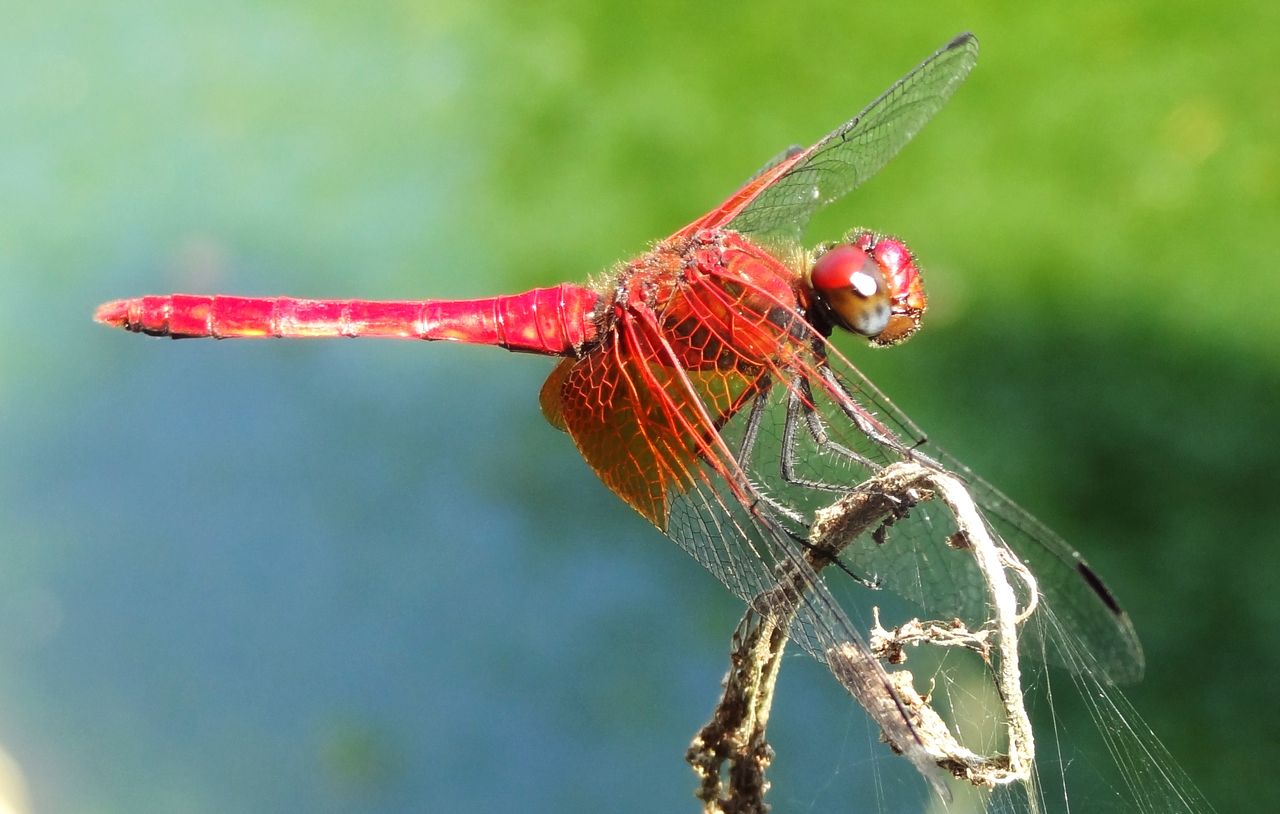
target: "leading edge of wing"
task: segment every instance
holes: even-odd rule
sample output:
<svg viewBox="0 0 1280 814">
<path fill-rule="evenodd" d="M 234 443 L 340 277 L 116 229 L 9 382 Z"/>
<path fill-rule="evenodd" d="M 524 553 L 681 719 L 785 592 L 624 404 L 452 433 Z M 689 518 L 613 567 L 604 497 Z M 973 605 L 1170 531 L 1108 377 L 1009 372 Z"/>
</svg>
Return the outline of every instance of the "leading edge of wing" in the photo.
<svg viewBox="0 0 1280 814">
<path fill-rule="evenodd" d="M 1140 680 L 1145 667 L 1142 649 L 1135 628 L 1115 596 L 1077 550 L 1038 519 L 931 440 L 912 444 L 903 439 L 924 439 L 925 434 L 826 339 L 827 364 L 851 390 L 851 394 L 890 434 L 885 439 L 899 458 L 929 462 L 961 478 L 997 534 L 1032 571 L 1039 582 L 1043 602 L 1056 618 L 1046 634 L 1070 636 L 1072 630 L 1082 634 L 1091 633 L 1094 637 L 1086 642 L 1057 642 L 1054 648 L 1071 648 L 1080 652 L 1046 654 L 1061 666 L 1098 673 L 1112 681 L 1125 683 Z M 1051 628 L 1065 624 L 1066 629 L 1056 631 Z"/>
<path fill-rule="evenodd" d="M 677 233 L 677 237 L 691 234 L 701 228 L 712 228 L 726 225 L 743 234 L 786 230 L 796 240 L 813 213 L 856 188 L 886 165 L 942 106 L 977 63 L 978 39 L 968 32 L 958 35 L 890 87 L 855 116 L 806 150 L 786 156 L 751 179 L 721 204 Z"/>
</svg>

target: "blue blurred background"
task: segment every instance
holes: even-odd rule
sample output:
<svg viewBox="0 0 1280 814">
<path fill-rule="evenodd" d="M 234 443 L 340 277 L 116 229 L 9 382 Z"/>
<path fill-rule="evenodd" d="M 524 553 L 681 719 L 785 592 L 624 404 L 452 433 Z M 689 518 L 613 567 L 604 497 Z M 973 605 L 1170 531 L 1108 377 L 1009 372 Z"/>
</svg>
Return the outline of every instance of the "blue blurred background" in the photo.
<svg viewBox="0 0 1280 814">
<path fill-rule="evenodd" d="M 1276 475 L 1280 468 L 1280 281 L 1280 7 L 1273 3 L 1065 3 L 997 11 L 985 4 L 743 2 L 713 10 L 674 3 L 54 3 L 9 6 L 0 35 L 0 785 L 8 810 L 54 812 L 695 810 L 683 749 L 714 703 L 738 606 L 710 577 L 608 493 L 538 411 L 535 394 L 551 363 L 492 350 L 399 343 L 172 343 L 109 332 L 88 320 L 100 300 L 168 291 L 386 298 L 477 296 L 588 277 L 705 211 L 786 144 L 816 140 L 957 31 L 973 29 L 984 43 L 979 67 L 948 108 L 880 177 L 814 222 L 813 242 L 861 224 L 907 237 L 925 263 L 932 304 L 925 331 L 903 348 L 872 354 L 850 345 L 854 360 L 929 432 L 1081 547 L 1128 607 L 1146 643 L 1150 675 L 1129 697 L 1221 811 L 1277 810 L 1280 725 L 1271 687 L 1280 664 Z M 886 760 L 871 778 L 865 719 L 820 668 L 795 655 L 784 669 L 771 731 L 779 753 L 771 798 L 780 810 L 914 810 L 921 798 Z"/>
</svg>

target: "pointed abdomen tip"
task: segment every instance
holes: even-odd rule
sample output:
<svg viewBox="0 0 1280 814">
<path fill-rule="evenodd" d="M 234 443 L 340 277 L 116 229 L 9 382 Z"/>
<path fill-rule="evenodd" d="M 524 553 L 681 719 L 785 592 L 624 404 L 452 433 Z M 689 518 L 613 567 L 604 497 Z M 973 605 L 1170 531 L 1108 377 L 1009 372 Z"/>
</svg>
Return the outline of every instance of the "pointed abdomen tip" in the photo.
<svg viewBox="0 0 1280 814">
<path fill-rule="evenodd" d="M 127 327 L 129 313 L 133 300 L 124 299 L 107 302 L 102 304 L 95 310 L 93 318 L 96 322 L 113 327 Z"/>
</svg>

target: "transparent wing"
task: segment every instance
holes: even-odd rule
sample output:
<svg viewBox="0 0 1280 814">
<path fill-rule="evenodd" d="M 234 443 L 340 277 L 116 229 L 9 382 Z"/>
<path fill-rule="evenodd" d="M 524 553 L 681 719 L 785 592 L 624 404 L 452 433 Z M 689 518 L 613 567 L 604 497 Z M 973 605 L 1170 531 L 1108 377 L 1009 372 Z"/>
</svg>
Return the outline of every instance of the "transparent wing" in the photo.
<svg viewBox="0 0 1280 814">
<path fill-rule="evenodd" d="M 1000 790 L 987 800 L 986 810 L 996 812 L 1060 810 L 1081 789 L 1104 783 L 1118 808 L 1151 814 L 1209 812 L 1213 810 L 1112 682 L 1138 679 L 1143 669 L 1142 652 L 1132 624 L 1111 593 L 1075 550 L 985 481 L 931 444 L 914 442 L 924 435 L 826 341 L 811 334 L 813 355 L 796 354 L 770 371 L 788 386 L 771 390 L 762 409 L 739 413 L 720 430 L 728 446 L 739 445 L 749 430 L 757 439 L 742 465 L 758 496 L 771 504 L 796 535 L 807 532 L 806 519 L 831 503 L 835 495 L 895 462 L 912 459 L 944 468 L 964 479 L 993 531 L 1036 576 L 1040 606 L 1018 636 L 1022 653 L 1035 659 L 1023 662 L 1028 692 L 1042 692 L 1052 705 L 1055 696 L 1050 671 L 1035 668 L 1035 660 L 1066 667 L 1097 729 L 1092 733 L 1060 731 L 1053 716 L 1051 737 L 1037 740 L 1052 747 L 1039 753 L 1036 783 Z M 957 619 L 972 629 L 992 617 L 985 581 L 971 558 L 951 547 L 956 527 L 948 508 L 931 499 L 904 508 L 898 520 L 861 534 L 841 554 L 843 566 L 861 577 L 878 577 L 887 588 L 938 621 Z M 847 608 L 870 603 L 889 609 L 888 598 L 832 573 L 833 595 Z M 967 699 L 970 691 L 953 663 L 932 673 L 940 699 Z M 1111 754 L 1112 764 L 1090 760 L 1104 749 Z M 804 395 L 808 410 L 796 411 L 796 392 Z"/>
<path fill-rule="evenodd" d="M 1047 605 L 1070 637 L 1083 644 L 1090 657 L 1084 663 L 1079 656 L 1063 654 L 1057 639 L 1047 640 L 1043 637 L 1053 631 L 1041 630 L 1041 638 L 1023 638 L 1030 647 L 1042 646 L 1052 661 L 1076 670 L 1087 669 L 1112 681 L 1124 683 L 1136 682 L 1142 678 L 1145 668 L 1143 651 L 1132 621 L 1109 589 L 1080 553 L 1044 524 L 936 445 L 924 444 L 924 450 L 966 480 L 972 493 L 996 531 L 1035 575 Z"/>
<path fill-rule="evenodd" d="M 1109 681 L 1136 681 L 1143 673 L 1142 650 L 1131 621 L 1112 593 L 1076 550 L 1006 496 L 932 443 L 916 443 L 925 435 L 833 348 L 826 345 L 822 354 L 792 365 L 793 375 L 805 378 L 812 393 L 812 408 L 799 430 L 787 434 L 784 405 L 771 405 L 770 418 L 760 433 L 759 449 L 750 462 L 749 475 L 777 501 L 803 517 L 831 502 L 833 491 L 860 483 L 884 466 L 897 461 L 914 460 L 950 471 L 963 479 L 992 529 L 1036 577 L 1043 605 L 1053 612 L 1057 628 L 1022 636 L 1024 653 L 1077 671 L 1088 670 Z M 954 554 L 949 540 L 957 528 L 944 506 L 925 501 L 874 535 L 865 534 L 843 550 L 842 562 L 855 573 L 877 580 L 936 619 L 959 618 L 969 623 L 987 618 L 989 600 L 984 579 L 971 562 Z M 1073 639 L 1089 657 L 1059 652 L 1063 636 Z M 788 459 L 790 472 L 784 473 L 779 462 Z"/>
<path fill-rule="evenodd" d="M 607 486 L 652 521 L 734 593 L 762 615 L 777 620 L 795 643 L 828 667 L 914 765 L 943 793 L 939 770 L 928 758 L 906 709 L 886 673 L 820 575 L 810 566 L 796 537 L 772 516 L 716 428 L 723 419 L 736 415 L 757 379 L 748 365 L 739 366 L 724 356 L 730 350 L 716 346 L 716 365 L 703 365 L 674 350 L 667 338 L 679 328 L 660 324 L 658 315 L 638 307 L 598 347 L 554 373 L 543 395 L 560 399 L 556 414 L 586 459 Z M 719 326 L 707 323 L 708 337 Z"/>
<path fill-rule="evenodd" d="M 1076 550 L 1012 500 L 932 443 L 913 443 L 924 436 L 894 405 L 842 357 L 833 354 L 826 357 L 833 377 L 867 414 L 895 438 L 912 440 L 912 446 L 891 443 L 886 449 L 893 457 L 929 460 L 963 478 L 992 529 L 1035 575 L 1043 604 L 1053 612 L 1061 629 L 1092 655 L 1087 664 L 1059 652 L 1059 643 L 1037 635 L 1023 636 L 1023 649 L 1029 654 L 1078 671 L 1084 668 L 1115 682 L 1138 681 L 1144 670 L 1142 650 L 1132 622 L 1107 587 Z M 946 555 L 950 519 L 929 505 L 923 505 L 884 531 L 883 542 L 865 539 L 846 551 L 849 561 L 884 578 L 886 585 L 915 601 L 933 615 L 966 615 L 986 606 L 987 596 L 978 575 L 956 570 L 956 557 Z M 832 400 L 821 412 L 846 430 L 839 434 L 853 444 L 865 435 L 855 427 L 854 438 L 849 438 L 849 422 L 839 423 L 846 410 L 828 390 L 821 395 Z"/>
<path fill-rule="evenodd" d="M 1042 603 L 1054 612 L 1060 628 L 1091 654 L 1089 665 L 1055 652 L 1054 643 L 1035 636 L 1022 637 L 1027 654 L 1076 669 L 1087 668 L 1112 681 L 1136 680 L 1144 669 L 1141 649 L 1131 622 L 1111 592 L 1077 552 L 1011 500 L 932 444 L 921 442 L 925 435 L 798 314 L 792 290 L 767 282 L 769 274 L 787 274 L 775 264 L 738 265 L 736 253 L 723 265 L 708 263 L 708 277 L 686 276 L 682 294 L 663 305 L 664 325 L 654 333 L 678 344 L 696 338 L 697 353 L 687 350 L 673 358 L 692 370 L 684 374 L 711 418 L 700 424 L 689 408 L 680 409 L 700 431 L 692 436 L 682 427 L 665 434 L 675 438 L 703 437 L 714 431 L 730 449 L 750 450 L 737 460 L 756 498 L 772 506 L 777 517 L 794 521 L 787 531 L 807 540 L 807 522 L 838 497 L 897 461 L 914 461 L 952 472 L 964 480 L 992 530 L 1036 574 Z M 927 502 L 914 506 L 876 534 L 866 533 L 844 550 L 842 560 L 852 573 L 876 579 L 935 618 L 959 617 L 971 623 L 989 619 L 987 583 L 975 565 L 948 548 L 956 528 L 944 506 Z M 670 476 L 660 490 L 665 496 L 679 492 L 690 479 Z M 689 462 L 707 455 L 709 448 L 686 445 L 677 451 Z M 755 397 L 748 384 L 765 378 L 774 383 L 772 390 Z M 672 377 L 648 374 L 656 388 L 667 387 Z M 749 349 L 774 349 L 768 359 Z M 606 447 L 615 458 L 618 443 Z"/>
<path fill-rule="evenodd" d="M 879 96 L 860 113 L 807 150 L 785 156 L 773 166 L 765 169 L 715 210 L 682 231 L 725 225 L 742 233 L 776 234 L 796 241 L 816 210 L 847 194 L 882 169 L 944 105 L 975 65 L 978 53 L 978 40 L 971 34 L 961 34 Z"/>
<path fill-rule="evenodd" d="M 632 304 L 597 348 L 558 367 L 542 396 L 558 404 L 549 414 L 572 435 L 584 457 L 604 481 L 753 608 L 784 623 L 791 639 L 828 667 L 927 778 L 937 783 L 937 769 L 911 745 L 922 743 L 903 701 L 862 637 L 871 605 L 886 607 L 894 592 L 935 620 L 961 619 L 973 631 L 993 617 L 985 581 L 972 558 L 951 548 L 956 527 L 946 507 L 926 497 L 903 507 L 894 522 L 857 532 L 840 561 L 854 575 L 879 578 L 890 591 L 871 591 L 831 569 L 814 572 L 809 532 L 815 513 L 892 463 L 909 460 L 950 470 L 968 481 L 991 526 L 1038 578 L 1040 607 L 1019 638 L 1026 654 L 1070 668 L 1124 779 L 1125 798 L 1139 800 L 1138 811 L 1151 812 L 1208 810 L 1110 681 L 1140 675 L 1141 651 L 1127 616 L 1078 554 L 1004 496 L 937 449 L 917 441 L 920 431 L 798 314 L 796 302 L 734 263 L 709 262 L 684 271 L 656 308 Z M 951 662 L 932 672 L 941 692 L 962 693 Z M 1079 764 L 1059 748 L 1063 791 Z M 994 795 L 991 810 L 1043 810 Z M 856 669 L 841 668 L 832 653 L 853 653 Z M 1034 684 L 1047 687 L 1049 672 L 1027 668 Z M 778 585 L 794 586 L 779 604 Z M 1020 794 L 1046 788 L 1032 782 Z M 791 273 L 775 263 L 776 274 Z"/>
<path fill-rule="evenodd" d="M 895 460 L 924 459 L 963 477 L 997 534 L 1036 574 L 1046 604 L 1051 605 L 1062 626 L 1092 654 L 1090 668 L 1115 681 L 1137 680 L 1143 670 L 1143 654 L 1130 621 L 1106 586 L 1073 548 L 1007 497 L 936 446 L 914 444 L 924 435 L 842 356 L 817 336 L 812 340 L 826 347 L 825 355 L 779 373 L 814 381 L 814 412 L 834 444 L 823 444 L 802 433 L 790 453 L 804 473 L 794 483 L 778 475 L 778 460 L 783 454 L 781 424 L 775 427 L 771 451 L 767 432 L 750 476 L 798 513 L 816 510 L 833 492 L 805 484 L 850 488 Z M 807 150 L 784 152 L 716 209 L 676 234 L 725 225 L 732 230 L 796 242 L 814 211 L 849 192 L 881 169 L 941 108 L 975 65 L 979 46 L 972 34 L 958 36 L 887 90 L 857 116 Z M 881 577 L 886 585 L 933 614 L 973 617 L 987 600 L 981 575 L 955 570 L 955 557 L 946 556 L 947 512 L 922 504 L 880 535 L 894 546 L 869 538 L 846 550 L 845 561 L 853 571 Z M 1081 669 L 1080 660 L 1056 654 L 1048 643 L 1026 637 L 1027 651 Z M 786 405 L 775 403 L 768 412 L 783 416 Z M 856 458 L 829 452 L 837 448 L 854 451 Z M 827 391 L 816 384 L 831 370 Z"/>
</svg>

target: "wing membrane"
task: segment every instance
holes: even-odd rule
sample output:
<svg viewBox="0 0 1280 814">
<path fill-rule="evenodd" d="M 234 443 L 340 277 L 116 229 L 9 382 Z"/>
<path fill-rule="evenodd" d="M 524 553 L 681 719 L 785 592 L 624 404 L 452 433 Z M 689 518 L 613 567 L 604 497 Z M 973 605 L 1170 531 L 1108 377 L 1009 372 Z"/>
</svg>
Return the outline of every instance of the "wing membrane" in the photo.
<svg viewBox="0 0 1280 814">
<path fill-rule="evenodd" d="M 759 495 L 718 431 L 718 425 L 733 414 L 743 392 L 755 382 L 744 373 L 729 376 L 716 385 L 708 375 L 684 367 L 680 354 L 669 345 L 658 315 L 642 307 L 633 307 L 629 319 L 619 322 L 609 340 L 574 362 L 567 374 L 558 373 L 562 405 L 559 414 L 584 457 L 609 487 L 652 521 L 735 594 L 761 614 L 779 620 L 792 640 L 829 668 L 829 652 L 855 653 L 856 659 L 832 670 L 878 725 L 941 792 L 938 768 L 928 761 L 909 716 L 885 672 L 786 527 L 763 509 Z M 778 604 L 778 585 L 784 581 L 794 588 L 782 609 Z M 594 408 L 600 394 L 609 396 L 604 412 Z"/>
<path fill-rule="evenodd" d="M 823 360 L 815 360 L 813 366 L 826 365 L 837 383 L 814 394 L 815 406 L 834 440 L 876 462 L 915 460 L 934 464 L 961 477 L 998 536 L 1036 576 L 1043 605 L 1050 609 L 1062 629 L 1075 638 L 1089 656 L 1087 664 L 1077 656 L 1058 653 L 1056 642 L 1043 640 L 1049 631 L 1022 636 L 1026 654 L 1079 671 L 1086 668 L 1112 681 L 1137 681 L 1143 671 L 1142 647 L 1130 619 L 1078 552 L 1022 508 L 933 443 L 913 443 L 924 434 L 839 352 L 827 343 Z M 946 512 L 924 503 L 883 531 L 882 540 L 862 539 L 845 551 L 845 562 L 857 571 L 882 578 L 883 584 L 936 616 L 970 618 L 983 611 L 986 599 L 980 574 L 958 566 L 955 554 L 947 555 L 946 539 L 955 530 Z M 826 458 L 814 452 L 801 456 L 813 468 L 812 479 L 836 479 L 840 474 Z M 863 413 L 859 424 L 846 415 L 852 410 Z M 863 471 L 848 471 L 846 476 L 860 477 Z"/>
<path fill-rule="evenodd" d="M 805 151 L 788 150 L 715 209 L 677 233 L 677 237 L 694 233 L 698 229 L 724 226 L 746 234 L 774 235 L 797 242 L 811 217 L 819 209 L 852 191 L 883 168 L 943 106 L 975 65 L 978 53 L 977 38 L 968 33 L 959 35 L 884 92 L 863 111 Z"/>
<path fill-rule="evenodd" d="M 971 34 L 958 36 L 891 87 L 856 116 L 799 156 L 767 185 L 728 223 L 728 227 L 744 233 L 795 232 L 797 237 L 817 210 L 845 195 L 881 170 L 919 131 L 942 108 L 976 63 L 979 42 Z"/>
</svg>

